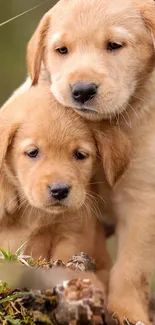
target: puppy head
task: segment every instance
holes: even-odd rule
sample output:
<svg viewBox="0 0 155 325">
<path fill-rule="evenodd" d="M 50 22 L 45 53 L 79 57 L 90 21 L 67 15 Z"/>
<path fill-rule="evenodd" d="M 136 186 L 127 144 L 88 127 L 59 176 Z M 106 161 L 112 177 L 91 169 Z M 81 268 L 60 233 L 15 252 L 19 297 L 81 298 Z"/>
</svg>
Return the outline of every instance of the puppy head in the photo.
<svg viewBox="0 0 155 325">
<path fill-rule="evenodd" d="M 140 84 L 153 68 L 154 58 L 154 46 L 153 42 L 155 34 L 155 2 L 152 0 L 114 0 L 110 1 L 104 0 L 66 0 L 60 0 L 43 18 L 29 43 L 27 56 L 28 60 L 28 65 L 33 84 L 37 83 L 42 59 L 50 75 L 51 81 L 51 90 L 58 101 L 65 106 L 70 106 L 89 119 L 97 120 L 113 116 L 117 113 L 121 113 L 125 109 L 130 109 L 128 103 L 134 96 L 134 94 Z"/>
<path fill-rule="evenodd" d="M 91 179 L 98 165 L 102 159 L 106 177 L 108 183 L 113 186 L 115 182 L 120 176 L 128 162 L 127 150 L 128 142 L 124 142 L 117 131 L 107 128 L 104 134 L 95 130 L 92 126 L 87 123 L 70 108 L 64 110 L 64 107 L 58 104 L 46 88 L 32 87 L 28 92 L 19 96 L 7 107 L 0 112 L 0 133 L 3 140 L 1 144 L 0 159 L 0 169 L 5 164 L 6 171 L 9 182 L 17 188 L 20 197 L 26 199 L 32 206 L 49 212 L 56 213 L 64 212 L 68 209 L 73 210 L 79 209 L 85 202 Z M 114 152 L 114 142 L 118 142 Z M 97 158 L 99 153 L 100 159 Z M 119 145 L 123 142 L 123 146 Z"/>
<path fill-rule="evenodd" d="M 53 99 L 50 91 L 45 90 L 35 87 L 20 96 L 11 104 L 10 111 L 14 110 L 15 114 L 12 120 L 8 119 L 10 124 L 4 130 L 3 125 L 5 113 L 5 108 L 1 116 L 0 124 L 3 131 L 5 140 L 2 158 L 2 162 L 5 156 L 5 162 L 8 175 L 10 179 L 19 190 L 19 193 L 23 199 L 24 196 L 32 206 L 54 213 L 58 213 L 63 212 L 67 209 L 74 210 L 80 208 L 85 200 L 87 188 L 93 173 L 93 169 L 96 159 L 96 148 L 95 141 L 91 132 L 84 121 L 71 109 L 66 110 Z M 23 112 L 23 117 L 18 125 L 15 123 L 17 110 L 13 108 L 20 104 Z"/>
</svg>

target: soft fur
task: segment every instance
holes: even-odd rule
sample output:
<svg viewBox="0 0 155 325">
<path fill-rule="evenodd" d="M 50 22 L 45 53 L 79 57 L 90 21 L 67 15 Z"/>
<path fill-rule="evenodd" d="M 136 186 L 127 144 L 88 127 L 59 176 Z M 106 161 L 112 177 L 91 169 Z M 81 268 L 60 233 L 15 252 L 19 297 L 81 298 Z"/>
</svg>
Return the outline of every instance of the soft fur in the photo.
<svg viewBox="0 0 155 325">
<path fill-rule="evenodd" d="M 115 183 L 129 161 L 130 143 L 123 133 L 105 123 L 105 135 L 95 128 L 95 124 L 90 126 L 71 109 L 65 109 L 51 96 L 49 88 L 38 86 L 29 90 L 25 93 L 20 95 L 9 103 L 5 108 L 0 111 L 0 133 L 3 140 L 1 144 L 0 157 L 1 184 L 0 200 L 1 204 L 0 227 L 0 246 L 7 250 L 8 243 L 13 251 L 18 248 L 25 241 L 24 254 L 31 254 L 35 258 L 41 256 L 47 259 L 61 259 L 66 262 L 73 255 L 83 250 L 95 259 L 98 271 L 102 280 L 106 280 L 111 264 L 110 259 L 106 250 L 103 228 L 99 218 L 98 204 L 102 199 L 97 191 L 98 180 L 97 175 L 111 185 Z M 49 186 L 56 183 L 65 183 L 71 187 L 68 197 L 59 202 L 50 195 Z M 113 153 L 113 136 L 118 137 L 117 155 Z M 30 158 L 27 153 L 36 149 L 40 149 L 37 158 Z M 77 152 L 84 154 L 86 159 L 77 160 L 75 156 Z M 116 163 L 119 158 L 120 164 Z M 105 166 L 103 175 L 103 165 Z"/>
<path fill-rule="evenodd" d="M 27 57 L 29 74 L 34 85 L 38 82 L 42 62 L 49 75 L 49 79 L 51 82 L 51 90 L 57 100 L 65 106 L 71 106 L 87 118 L 98 119 L 113 117 L 121 113 L 126 110 L 130 110 L 137 97 L 141 97 L 141 89 L 152 71 L 154 66 L 155 5 L 153 0 L 114 0 L 110 1 L 104 0 L 74 0 L 61 0 L 48 12 L 44 16 L 40 22 L 28 45 Z M 92 83 L 98 85 L 97 95 L 83 105 L 78 103 L 72 98 L 71 87 L 78 82 L 87 83 Z M 109 42 L 120 44 L 122 48 L 112 51 L 108 50 L 108 46 Z M 62 47 L 67 47 L 68 53 L 63 55 L 56 50 Z"/>
<path fill-rule="evenodd" d="M 154 76 L 155 58 L 155 2 L 151 0 L 73 0 L 62 0 L 44 16 L 29 43 L 27 55 L 29 71 L 33 86 L 39 81 L 51 84 L 51 89 L 57 100 L 66 106 L 70 106 L 87 119 L 100 120 L 104 118 L 109 118 L 112 124 L 124 131 L 131 140 L 132 148 L 131 163 L 127 171 L 112 191 L 101 183 L 100 190 L 106 202 L 106 210 L 104 216 L 115 218 L 117 226 L 118 251 L 116 263 L 111 273 L 107 310 L 115 313 L 122 323 L 126 316 L 132 323 L 142 320 L 145 324 L 149 323 L 147 314 L 148 298 L 150 293 L 152 274 L 155 269 L 155 213 L 155 148 L 154 144 L 155 138 L 155 80 Z M 83 105 L 79 105 L 72 100 L 70 86 L 78 82 L 92 82 L 98 84 L 98 92 L 94 98 Z M 122 45 L 120 49 L 111 51 L 107 50 L 107 46 L 110 41 Z M 68 49 L 68 53 L 64 56 L 57 52 L 56 49 L 65 45 Z M 118 142 L 114 137 L 113 147 Z"/>
</svg>

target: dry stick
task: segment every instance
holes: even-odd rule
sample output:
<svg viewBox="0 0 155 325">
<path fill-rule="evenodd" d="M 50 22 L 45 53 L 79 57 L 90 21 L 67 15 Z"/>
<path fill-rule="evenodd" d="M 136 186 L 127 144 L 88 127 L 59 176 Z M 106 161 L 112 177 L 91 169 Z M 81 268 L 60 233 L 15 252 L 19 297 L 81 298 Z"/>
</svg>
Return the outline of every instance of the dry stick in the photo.
<svg viewBox="0 0 155 325">
<path fill-rule="evenodd" d="M 1 27 L 14 20 L 32 11 L 42 6 L 50 1 L 51 0 L 46 0 L 48 1 L 45 1 L 41 3 L 40 4 L 33 7 L 15 16 L 1 23 L 0 22 L 0 27 Z"/>
</svg>

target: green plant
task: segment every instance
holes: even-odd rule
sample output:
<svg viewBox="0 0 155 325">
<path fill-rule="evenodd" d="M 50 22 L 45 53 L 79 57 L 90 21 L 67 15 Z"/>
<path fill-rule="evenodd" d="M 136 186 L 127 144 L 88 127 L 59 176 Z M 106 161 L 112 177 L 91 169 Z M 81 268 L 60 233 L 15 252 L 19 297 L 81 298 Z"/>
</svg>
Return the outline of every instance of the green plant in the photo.
<svg viewBox="0 0 155 325">
<path fill-rule="evenodd" d="M 22 250 L 24 246 L 27 243 L 22 244 L 15 252 L 16 253 L 12 253 L 10 249 L 10 246 L 8 246 L 8 251 L 6 251 L 2 248 L 0 248 L 0 252 L 1 254 L 0 259 L 2 260 L 13 261 L 17 261 L 21 262 L 26 265 L 28 266 L 33 265 L 33 258 L 32 260 L 31 256 L 24 255 L 22 254 Z"/>
</svg>

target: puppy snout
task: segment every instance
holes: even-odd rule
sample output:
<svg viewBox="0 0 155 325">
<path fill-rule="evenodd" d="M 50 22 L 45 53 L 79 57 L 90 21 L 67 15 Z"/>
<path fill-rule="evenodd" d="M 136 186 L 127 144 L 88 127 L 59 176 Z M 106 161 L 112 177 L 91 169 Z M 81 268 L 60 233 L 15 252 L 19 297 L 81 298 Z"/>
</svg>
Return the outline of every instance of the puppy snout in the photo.
<svg viewBox="0 0 155 325">
<path fill-rule="evenodd" d="M 56 183 L 49 186 L 50 195 L 56 200 L 60 201 L 64 199 L 69 195 L 70 189 L 71 188 L 68 184 L 62 183 Z"/>
<path fill-rule="evenodd" d="M 97 90 L 98 86 L 96 84 L 92 83 L 85 83 L 79 82 L 71 86 L 72 96 L 75 101 L 81 104 L 83 104 L 90 100 L 97 95 Z"/>
</svg>

